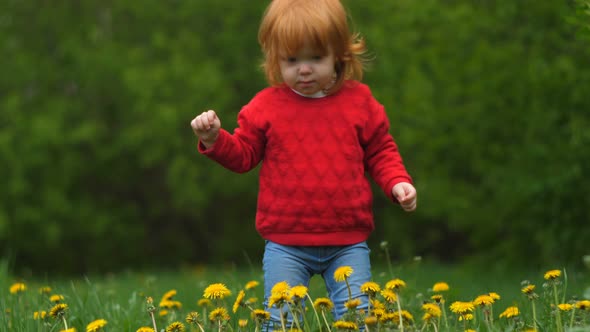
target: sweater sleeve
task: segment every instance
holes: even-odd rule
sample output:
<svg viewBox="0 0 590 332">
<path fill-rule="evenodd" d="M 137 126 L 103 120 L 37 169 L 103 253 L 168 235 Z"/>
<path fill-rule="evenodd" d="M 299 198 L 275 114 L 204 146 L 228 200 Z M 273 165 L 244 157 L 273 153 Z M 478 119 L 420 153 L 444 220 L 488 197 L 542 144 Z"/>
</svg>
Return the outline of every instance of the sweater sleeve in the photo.
<svg viewBox="0 0 590 332">
<path fill-rule="evenodd" d="M 264 132 L 257 124 L 257 119 L 256 110 L 248 105 L 242 109 L 238 115 L 238 126 L 231 135 L 227 130 L 221 129 L 215 144 L 208 149 L 199 141 L 198 148 L 199 152 L 230 170 L 239 173 L 244 173 L 249 171 L 256 167 L 262 159 L 264 154 L 265 138 Z"/>
<path fill-rule="evenodd" d="M 397 202 L 392 193 L 392 189 L 397 183 L 404 182 L 412 183 L 412 179 L 408 173 L 404 165 L 396 143 L 389 132 L 390 126 L 384 107 L 371 97 L 369 103 L 366 125 L 364 129 L 363 141 L 365 149 L 365 166 L 371 176 L 384 192 L 388 198 L 395 202 Z"/>
</svg>

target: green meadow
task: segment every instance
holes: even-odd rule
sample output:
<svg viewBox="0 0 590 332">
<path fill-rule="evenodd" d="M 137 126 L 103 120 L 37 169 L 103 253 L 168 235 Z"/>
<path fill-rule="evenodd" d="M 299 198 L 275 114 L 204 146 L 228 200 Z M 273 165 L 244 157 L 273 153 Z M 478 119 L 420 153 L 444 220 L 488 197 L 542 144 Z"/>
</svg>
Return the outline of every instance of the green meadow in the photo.
<svg viewBox="0 0 590 332">
<path fill-rule="evenodd" d="M 327 297 L 321 276 L 313 278 L 301 303 L 305 303 L 305 326 L 285 325 L 283 331 L 355 331 L 361 328 L 377 331 L 536 331 L 571 331 L 588 331 L 590 327 L 590 308 L 586 299 L 590 298 L 590 276 L 587 270 L 573 270 L 553 266 L 538 270 L 495 269 L 493 263 L 486 269 L 461 265 L 447 265 L 425 261 L 418 257 L 411 261 L 388 264 L 383 260 L 375 262 L 373 269 L 374 282 L 381 286 L 374 298 L 376 302 L 373 312 L 380 317 L 373 325 L 364 325 L 369 314 L 352 309 L 348 321 L 357 325 L 334 322 L 329 311 L 323 312 L 311 304 L 318 299 Z M 238 267 L 234 266 L 185 266 L 175 270 L 149 271 L 131 271 L 73 278 L 30 277 L 24 278 L 12 274 L 10 265 L 5 259 L 0 265 L 0 331 L 151 331 L 155 326 L 158 331 L 256 331 L 262 326 L 256 323 L 253 312 L 262 309 L 263 290 L 261 268 L 257 266 Z M 227 292 L 205 298 L 210 285 L 227 287 Z M 285 310 L 297 310 L 297 301 L 290 297 L 284 303 Z M 427 303 L 435 303 L 441 310 L 437 315 L 427 314 Z M 385 293 L 389 288 L 395 292 L 397 301 L 387 302 Z M 63 313 L 52 316 L 52 311 L 60 304 L 68 305 Z M 466 305 L 466 312 L 450 310 L 454 306 Z M 550 271 L 560 274 L 554 279 L 545 279 Z M 490 294 L 496 295 L 491 304 L 483 301 Z M 448 285 L 448 290 L 436 289 L 436 283 Z M 189 323 L 186 318 L 196 314 L 196 324 Z M 394 317 L 403 312 L 402 324 Z M 402 287 L 386 287 L 401 281 Z M 220 310 L 226 316 L 213 317 Z M 383 305 L 383 311 L 378 315 L 379 304 Z M 532 286 L 534 290 L 530 294 L 524 293 Z M 437 295 L 443 297 L 437 303 Z"/>
</svg>

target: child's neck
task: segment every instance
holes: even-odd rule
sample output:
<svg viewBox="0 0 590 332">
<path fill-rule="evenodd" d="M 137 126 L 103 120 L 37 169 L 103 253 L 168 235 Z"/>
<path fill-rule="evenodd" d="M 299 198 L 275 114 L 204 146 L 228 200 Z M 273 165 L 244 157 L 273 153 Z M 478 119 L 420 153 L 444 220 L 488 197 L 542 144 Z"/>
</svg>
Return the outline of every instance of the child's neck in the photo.
<svg viewBox="0 0 590 332">
<path fill-rule="evenodd" d="M 292 91 L 301 96 L 309 98 L 322 98 L 326 96 L 327 94 L 322 90 L 310 95 L 301 93 L 294 89 L 291 89 Z"/>
</svg>

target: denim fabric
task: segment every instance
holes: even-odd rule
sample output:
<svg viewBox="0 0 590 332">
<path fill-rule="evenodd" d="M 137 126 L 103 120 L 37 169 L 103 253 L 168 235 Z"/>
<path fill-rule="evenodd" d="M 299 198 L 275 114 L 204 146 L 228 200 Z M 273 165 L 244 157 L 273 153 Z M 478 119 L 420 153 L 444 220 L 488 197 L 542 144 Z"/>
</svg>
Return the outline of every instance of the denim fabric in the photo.
<svg viewBox="0 0 590 332">
<path fill-rule="evenodd" d="M 352 298 L 361 298 L 361 305 L 357 308 L 366 310 L 368 306 L 368 297 L 360 292 L 360 286 L 366 282 L 371 281 L 370 250 L 366 242 L 345 246 L 325 246 L 315 247 L 285 246 L 266 240 L 265 250 L 263 258 L 264 286 L 264 305 L 271 314 L 271 323 L 280 326 L 280 314 L 277 307 L 268 308 L 267 304 L 273 287 L 277 282 L 286 281 L 291 287 L 301 285 L 308 287 L 311 277 L 315 275 L 321 275 L 324 280 L 328 295 L 334 305 L 333 314 L 336 321 L 347 311 L 344 304 L 348 299 L 348 290 L 345 282 L 335 282 L 334 273 L 336 269 L 342 266 L 350 266 L 354 271 L 348 280 L 352 294 Z M 287 318 L 288 326 L 291 326 L 292 318 L 289 314 Z"/>
</svg>

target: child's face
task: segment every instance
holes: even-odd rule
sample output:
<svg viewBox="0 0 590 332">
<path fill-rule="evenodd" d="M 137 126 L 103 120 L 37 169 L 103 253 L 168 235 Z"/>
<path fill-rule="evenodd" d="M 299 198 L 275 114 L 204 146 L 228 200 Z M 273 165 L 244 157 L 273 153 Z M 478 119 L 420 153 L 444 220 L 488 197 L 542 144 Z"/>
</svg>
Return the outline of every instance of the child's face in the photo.
<svg viewBox="0 0 590 332">
<path fill-rule="evenodd" d="M 302 94 L 311 95 L 323 90 L 330 88 L 335 78 L 335 60 L 333 52 L 329 50 L 328 54 L 323 54 L 315 50 L 308 45 L 305 45 L 296 53 L 280 59 L 280 69 L 283 80 L 288 86 Z"/>
</svg>

